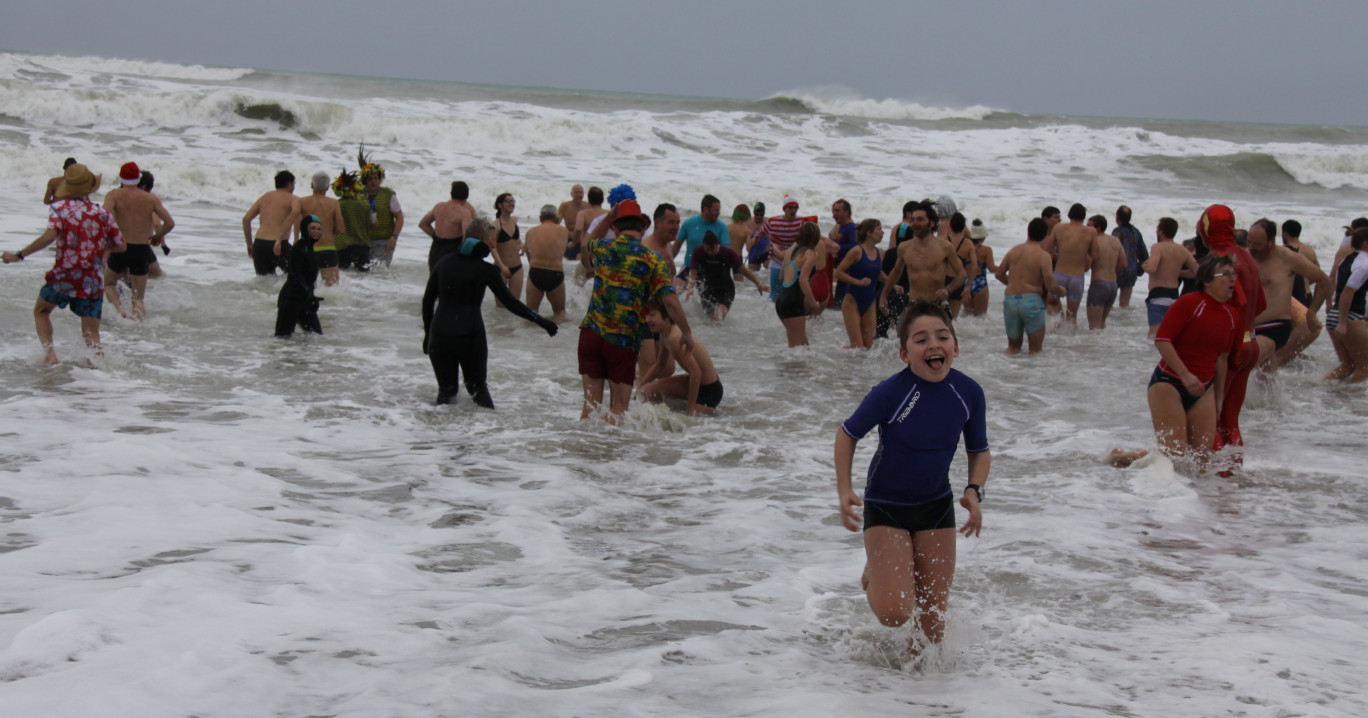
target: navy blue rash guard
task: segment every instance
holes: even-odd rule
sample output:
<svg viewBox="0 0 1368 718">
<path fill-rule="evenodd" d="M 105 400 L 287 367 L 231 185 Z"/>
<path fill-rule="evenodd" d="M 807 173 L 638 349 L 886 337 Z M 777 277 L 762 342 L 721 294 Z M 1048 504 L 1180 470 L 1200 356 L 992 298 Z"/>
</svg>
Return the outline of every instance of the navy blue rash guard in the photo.
<svg viewBox="0 0 1368 718">
<path fill-rule="evenodd" d="M 909 368 L 876 385 L 841 427 L 848 436 L 858 441 L 877 425 L 879 432 L 879 445 L 869 467 L 865 490 L 865 500 L 888 504 L 914 506 L 941 499 L 952 492 L 949 481 L 949 470 L 962 433 L 968 453 L 978 453 L 990 450 L 986 436 L 985 397 L 980 385 L 953 368 L 941 382 L 930 382 L 915 375 Z"/>
</svg>

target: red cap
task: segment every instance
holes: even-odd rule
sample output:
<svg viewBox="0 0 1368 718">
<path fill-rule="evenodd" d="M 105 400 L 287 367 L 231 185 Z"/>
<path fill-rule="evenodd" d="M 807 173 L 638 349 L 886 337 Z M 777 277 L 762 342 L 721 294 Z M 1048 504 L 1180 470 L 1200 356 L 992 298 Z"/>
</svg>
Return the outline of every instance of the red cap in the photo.
<svg viewBox="0 0 1368 718">
<path fill-rule="evenodd" d="M 128 162 L 121 167 L 119 176 L 121 180 L 131 180 L 135 182 L 139 180 L 141 175 L 139 167 L 133 162 Z"/>
<path fill-rule="evenodd" d="M 639 204 L 634 200 L 629 199 L 619 202 L 616 206 L 616 216 L 613 223 L 629 217 L 636 217 L 643 221 L 646 227 L 650 226 L 651 220 L 642 213 Z"/>
</svg>

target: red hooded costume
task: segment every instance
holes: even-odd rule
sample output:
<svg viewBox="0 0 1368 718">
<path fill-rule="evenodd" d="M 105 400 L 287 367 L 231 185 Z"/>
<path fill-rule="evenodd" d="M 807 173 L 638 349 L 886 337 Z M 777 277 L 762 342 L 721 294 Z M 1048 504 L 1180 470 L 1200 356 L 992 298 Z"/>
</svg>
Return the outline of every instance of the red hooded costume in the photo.
<svg viewBox="0 0 1368 718">
<path fill-rule="evenodd" d="M 1239 415 L 1245 397 L 1249 375 L 1256 364 L 1259 351 L 1252 335 L 1254 320 L 1266 307 L 1257 263 L 1247 250 L 1234 243 L 1234 213 L 1225 205 L 1213 205 L 1203 213 L 1197 225 L 1198 234 L 1213 254 L 1230 257 L 1234 260 L 1237 277 L 1229 304 L 1242 324 L 1228 355 L 1228 370 L 1222 406 L 1218 407 L 1217 428 L 1214 449 L 1219 450 L 1228 445 L 1243 446 L 1238 424 Z M 1237 464 L 1243 459 L 1237 452 L 1235 459 Z"/>
</svg>

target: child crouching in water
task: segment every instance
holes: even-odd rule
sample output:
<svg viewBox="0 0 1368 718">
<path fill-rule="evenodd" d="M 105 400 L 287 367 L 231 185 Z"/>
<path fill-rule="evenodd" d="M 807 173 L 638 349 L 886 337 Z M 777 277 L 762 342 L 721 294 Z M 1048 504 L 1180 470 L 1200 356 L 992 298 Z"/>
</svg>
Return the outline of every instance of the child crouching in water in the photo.
<svg viewBox="0 0 1368 718">
<path fill-rule="evenodd" d="M 693 339 L 692 352 L 682 352 L 680 346 L 681 332 L 658 301 L 651 301 L 644 318 L 648 328 L 659 335 L 657 362 L 646 370 L 638 381 L 640 395 L 647 401 L 658 402 L 664 397 L 683 398 L 687 400 L 686 415 L 712 415 L 723 396 L 723 388 L 707 350 L 695 335 Z M 684 375 L 673 374 L 676 361 L 684 370 Z"/>
<path fill-rule="evenodd" d="M 967 536 L 978 536 L 982 525 L 980 504 L 991 461 L 986 434 L 985 397 L 980 385 L 951 366 L 960 350 L 951 320 L 944 308 L 920 299 L 905 310 L 898 324 L 899 354 L 909 368 L 876 385 L 836 433 L 835 464 L 841 519 L 847 530 L 858 531 L 862 520 L 855 508 L 862 506 L 866 563 L 863 580 L 869 604 L 881 624 L 900 627 L 916 614 L 921 634 L 933 645 L 943 639 L 945 614 L 955 566 L 954 494 L 948 473 L 962 434 L 968 456 L 968 484 L 961 493 L 960 503 L 970 514 L 960 531 Z M 880 444 L 869 467 L 863 502 L 853 491 L 850 477 L 856 443 L 877 426 Z M 916 654 L 916 633 L 909 649 Z"/>
</svg>

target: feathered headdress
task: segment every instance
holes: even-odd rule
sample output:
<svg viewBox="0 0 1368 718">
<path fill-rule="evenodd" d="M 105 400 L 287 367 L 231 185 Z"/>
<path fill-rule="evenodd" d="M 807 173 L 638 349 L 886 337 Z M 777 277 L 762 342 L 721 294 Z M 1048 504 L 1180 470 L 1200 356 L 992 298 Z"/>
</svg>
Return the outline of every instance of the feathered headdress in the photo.
<svg viewBox="0 0 1368 718">
<path fill-rule="evenodd" d="M 364 143 L 362 143 L 358 153 L 359 178 L 363 183 L 371 176 L 377 176 L 382 182 L 385 177 L 385 172 L 382 166 L 371 161 L 370 156 L 364 152 Z"/>
<path fill-rule="evenodd" d="M 344 169 L 334 180 L 331 186 L 335 195 L 340 198 L 345 198 L 353 196 L 361 192 L 364 188 L 358 179 L 358 174 L 355 172 L 350 172 Z"/>
</svg>

